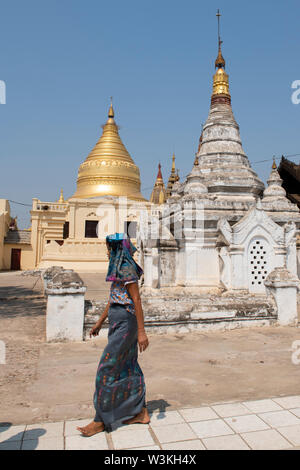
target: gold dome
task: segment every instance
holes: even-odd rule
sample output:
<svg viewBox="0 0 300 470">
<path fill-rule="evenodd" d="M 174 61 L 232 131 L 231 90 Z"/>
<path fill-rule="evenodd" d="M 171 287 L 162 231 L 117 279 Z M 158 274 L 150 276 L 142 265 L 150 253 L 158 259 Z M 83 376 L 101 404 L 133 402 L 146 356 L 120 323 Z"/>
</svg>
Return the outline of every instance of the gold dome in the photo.
<svg viewBox="0 0 300 470">
<path fill-rule="evenodd" d="M 72 198 L 88 198 L 107 195 L 116 196 L 127 196 L 129 199 L 146 201 L 140 191 L 141 186 L 139 169 L 135 164 L 124 145 L 119 135 L 118 127 L 114 119 L 114 111 L 111 103 L 108 115 L 108 119 L 106 123 L 103 127 L 103 133 L 96 145 L 86 159 L 80 166 L 78 173 L 77 186 L 77 190 Z"/>
</svg>

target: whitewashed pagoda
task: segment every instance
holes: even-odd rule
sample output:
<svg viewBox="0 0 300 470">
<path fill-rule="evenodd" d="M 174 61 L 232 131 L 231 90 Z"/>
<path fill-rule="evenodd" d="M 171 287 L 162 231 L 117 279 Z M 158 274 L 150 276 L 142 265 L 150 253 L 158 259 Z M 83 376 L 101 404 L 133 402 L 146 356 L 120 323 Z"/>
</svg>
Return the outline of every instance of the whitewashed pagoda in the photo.
<svg viewBox="0 0 300 470">
<path fill-rule="evenodd" d="M 219 33 L 218 54 L 215 64 L 216 70 L 213 80 L 213 90 L 208 118 L 203 127 L 198 149 L 192 170 L 183 182 L 176 181 L 155 229 L 148 224 L 141 225 L 140 235 L 141 257 L 145 270 L 143 292 L 146 309 L 150 315 L 159 311 L 159 299 L 162 299 L 161 309 L 168 298 L 168 307 L 174 299 L 173 320 L 178 322 L 178 315 L 188 311 L 188 322 L 209 321 L 223 318 L 237 321 L 245 320 L 273 320 L 279 313 L 273 303 L 275 297 L 271 295 L 270 276 L 273 282 L 291 282 L 296 290 L 299 273 L 299 261 L 297 266 L 296 238 L 300 228 L 300 213 L 297 206 L 288 200 L 275 164 L 273 165 L 267 189 L 253 170 L 243 149 L 238 125 L 233 115 L 229 85 L 229 77 L 225 70 L 225 63 L 221 47 L 222 43 Z M 208 305 L 201 296 L 211 295 L 212 303 Z M 203 309 L 210 312 L 203 317 Z"/>
</svg>

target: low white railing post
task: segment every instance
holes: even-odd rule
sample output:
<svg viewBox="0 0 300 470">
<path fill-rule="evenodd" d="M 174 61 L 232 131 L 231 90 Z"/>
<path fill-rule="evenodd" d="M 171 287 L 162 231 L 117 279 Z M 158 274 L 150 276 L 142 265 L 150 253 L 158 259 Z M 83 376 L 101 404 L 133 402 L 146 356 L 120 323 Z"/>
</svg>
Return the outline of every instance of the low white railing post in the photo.
<svg viewBox="0 0 300 470">
<path fill-rule="evenodd" d="M 83 341 L 84 311 L 84 300 L 86 289 L 79 275 L 72 270 L 62 270 L 55 275 L 52 280 L 48 280 L 45 292 L 47 296 L 46 331 L 46 337 L 48 342 L 70 341 Z"/>
</svg>

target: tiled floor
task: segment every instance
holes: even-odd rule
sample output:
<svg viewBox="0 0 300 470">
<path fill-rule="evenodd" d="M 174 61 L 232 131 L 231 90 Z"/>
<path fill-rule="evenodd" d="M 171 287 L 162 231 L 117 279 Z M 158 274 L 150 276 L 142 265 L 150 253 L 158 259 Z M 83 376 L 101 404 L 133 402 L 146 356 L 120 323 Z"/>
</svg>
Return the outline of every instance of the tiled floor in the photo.
<svg viewBox="0 0 300 470">
<path fill-rule="evenodd" d="M 120 450 L 124 449 L 173 450 L 275 450 L 300 448 L 300 396 L 293 396 L 238 403 L 225 403 L 196 408 L 179 409 L 174 411 L 156 412 L 152 414 L 150 425 L 124 425 L 113 429 L 111 433 L 101 433 L 89 438 L 82 437 L 75 426 L 88 424 L 89 420 L 72 421 L 18 426 L 0 426 L 0 450 Z"/>
</svg>

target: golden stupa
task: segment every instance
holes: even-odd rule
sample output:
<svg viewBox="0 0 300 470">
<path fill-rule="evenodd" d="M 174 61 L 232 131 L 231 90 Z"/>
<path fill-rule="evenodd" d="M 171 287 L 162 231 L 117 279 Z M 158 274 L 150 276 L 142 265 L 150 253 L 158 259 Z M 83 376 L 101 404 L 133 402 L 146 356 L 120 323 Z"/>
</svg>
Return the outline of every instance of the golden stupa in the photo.
<svg viewBox="0 0 300 470">
<path fill-rule="evenodd" d="M 145 199 L 140 191 L 141 182 L 139 169 L 135 164 L 124 145 L 119 135 L 118 127 L 114 119 L 114 111 L 111 103 L 106 124 L 103 127 L 103 131 L 102 135 L 94 148 L 83 163 L 81 164 L 78 172 L 77 189 L 72 198 L 89 198 L 108 195 L 113 196 L 126 196 L 131 199 L 145 201 Z"/>
</svg>

